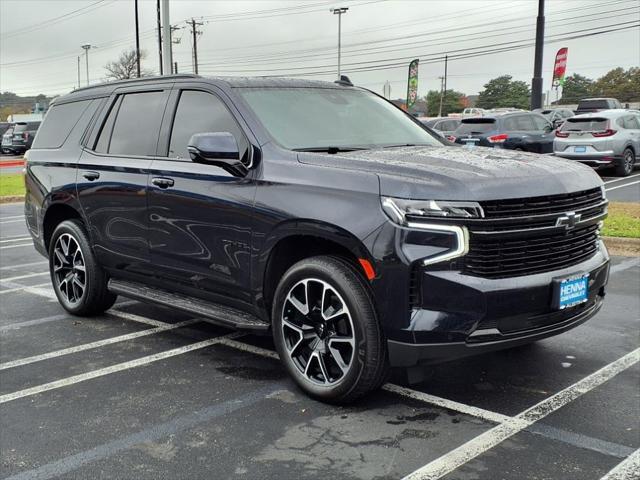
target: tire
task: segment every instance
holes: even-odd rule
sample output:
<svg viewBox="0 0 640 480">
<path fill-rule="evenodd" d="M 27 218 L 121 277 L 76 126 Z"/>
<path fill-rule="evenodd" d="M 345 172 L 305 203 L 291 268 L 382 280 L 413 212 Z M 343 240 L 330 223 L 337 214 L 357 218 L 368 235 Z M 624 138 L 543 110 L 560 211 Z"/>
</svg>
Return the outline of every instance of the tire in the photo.
<svg viewBox="0 0 640 480">
<path fill-rule="evenodd" d="M 631 148 L 626 148 L 622 155 L 622 159 L 617 163 L 615 168 L 615 172 L 617 176 L 628 176 L 633 172 L 635 160 L 635 154 Z"/>
<path fill-rule="evenodd" d="M 378 320 L 371 292 L 365 280 L 357 269 L 340 257 L 318 256 L 302 260 L 291 267 L 282 277 L 275 293 L 272 311 L 274 344 L 284 365 L 299 387 L 309 395 L 325 402 L 345 404 L 353 401 L 371 391 L 378 389 L 385 381 L 388 371 L 386 342 Z"/>
<path fill-rule="evenodd" d="M 62 221 L 54 230 L 49 247 L 49 264 L 51 280 L 58 300 L 65 310 L 74 315 L 81 316 L 89 316 L 99 314 L 107 310 L 114 304 L 117 297 L 107 289 L 108 278 L 103 270 L 96 261 L 82 222 L 76 219 Z"/>
</svg>

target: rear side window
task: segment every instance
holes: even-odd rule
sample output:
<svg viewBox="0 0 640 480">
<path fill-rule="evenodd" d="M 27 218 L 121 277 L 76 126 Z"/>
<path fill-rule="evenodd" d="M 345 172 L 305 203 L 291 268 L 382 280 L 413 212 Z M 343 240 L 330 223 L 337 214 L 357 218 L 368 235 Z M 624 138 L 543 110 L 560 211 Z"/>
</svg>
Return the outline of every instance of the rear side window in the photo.
<svg viewBox="0 0 640 480">
<path fill-rule="evenodd" d="M 485 133 L 491 131 L 495 129 L 495 119 L 489 118 L 475 118 L 473 119 L 464 119 L 456 130 L 457 135 L 465 134 L 480 133 Z"/>
<path fill-rule="evenodd" d="M 638 121 L 638 117 L 634 116 L 628 116 L 623 118 L 623 124 L 624 128 L 629 129 L 640 129 L 640 122 Z"/>
<path fill-rule="evenodd" d="M 112 109 L 100 134 L 96 148 L 98 152 L 120 155 L 141 156 L 148 156 L 155 155 L 158 135 L 167 98 L 166 92 L 162 91 L 125 94 L 116 103 Z"/>
<path fill-rule="evenodd" d="M 609 102 L 606 100 L 584 100 L 579 103 L 578 109 L 609 109 Z"/>
<path fill-rule="evenodd" d="M 238 145 L 241 159 L 245 156 L 248 149 L 248 144 L 241 130 L 232 115 L 222 101 L 212 94 L 200 91 L 182 91 L 173 123 L 168 156 L 171 158 L 190 159 L 187 146 L 191 136 L 197 133 L 222 132 L 228 132 L 233 134 Z"/>
<path fill-rule="evenodd" d="M 576 131 L 578 132 L 583 131 L 587 132 L 598 131 L 602 131 L 608 129 L 608 119 L 602 118 L 591 117 L 589 118 L 576 118 L 568 119 L 563 125 L 561 129 L 563 132 L 568 131 Z"/>
<path fill-rule="evenodd" d="M 76 102 L 58 105 L 54 105 L 48 112 L 41 128 L 39 128 L 33 144 L 33 148 L 40 148 L 53 149 L 62 147 L 65 141 L 84 112 L 91 102 L 91 100 L 85 100 Z"/>
<path fill-rule="evenodd" d="M 537 130 L 543 131 L 547 129 L 550 129 L 551 127 L 550 123 L 545 119 L 537 116 L 532 116 L 530 117 L 534 124 L 534 129 Z"/>
</svg>

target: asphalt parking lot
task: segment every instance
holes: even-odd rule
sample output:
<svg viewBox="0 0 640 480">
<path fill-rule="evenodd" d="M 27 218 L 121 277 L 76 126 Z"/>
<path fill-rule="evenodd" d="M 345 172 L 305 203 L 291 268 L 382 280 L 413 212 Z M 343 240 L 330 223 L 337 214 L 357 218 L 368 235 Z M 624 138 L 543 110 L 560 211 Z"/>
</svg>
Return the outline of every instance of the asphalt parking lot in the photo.
<svg viewBox="0 0 640 480">
<path fill-rule="evenodd" d="M 640 258 L 614 258 L 605 307 L 595 318 L 572 331 L 530 346 L 436 366 L 423 384 L 408 386 L 395 377 L 383 390 L 350 407 L 333 407 L 311 400 L 299 392 L 280 367 L 269 339 L 234 333 L 189 316 L 121 298 L 107 315 L 93 318 L 72 318 L 59 306 L 49 286 L 46 261 L 32 247 L 25 228 L 21 204 L 0 205 L 0 445 L 3 479 L 227 479 L 298 479 L 302 478 L 371 479 L 549 479 L 571 480 L 640 478 Z"/>
</svg>

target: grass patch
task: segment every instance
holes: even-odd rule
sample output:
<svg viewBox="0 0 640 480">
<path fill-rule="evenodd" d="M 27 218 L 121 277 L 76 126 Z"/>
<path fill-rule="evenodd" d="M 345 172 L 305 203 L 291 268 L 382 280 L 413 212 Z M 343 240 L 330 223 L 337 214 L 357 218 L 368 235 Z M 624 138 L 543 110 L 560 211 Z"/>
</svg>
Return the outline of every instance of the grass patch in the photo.
<svg viewBox="0 0 640 480">
<path fill-rule="evenodd" d="M 25 193 L 24 179 L 22 174 L 16 174 L 8 175 L 0 174 L 0 197 L 5 196 L 17 196 L 24 195 Z"/>
<path fill-rule="evenodd" d="M 609 216 L 605 221 L 602 234 L 606 236 L 610 236 L 632 238 L 640 238 L 640 203 L 614 202 L 609 203 Z"/>
</svg>

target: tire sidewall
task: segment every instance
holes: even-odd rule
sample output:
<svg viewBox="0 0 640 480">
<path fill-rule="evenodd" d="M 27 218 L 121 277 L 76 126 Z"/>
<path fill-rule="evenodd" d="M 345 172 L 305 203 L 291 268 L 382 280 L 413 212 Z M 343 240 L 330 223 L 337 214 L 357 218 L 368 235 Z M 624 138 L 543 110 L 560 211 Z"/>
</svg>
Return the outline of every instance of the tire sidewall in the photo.
<svg viewBox="0 0 640 480">
<path fill-rule="evenodd" d="M 347 395 L 354 389 L 365 367 L 368 351 L 366 324 L 362 316 L 373 315 L 372 321 L 376 321 L 375 313 L 371 305 L 363 305 L 352 289 L 362 287 L 356 284 L 349 286 L 354 280 L 335 271 L 323 262 L 311 259 L 299 263 L 290 268 L 283 276 L 274 296 L 272 311 L 274 342 L 282 362 L 297 384 L 310 395 L 326 401 L 334 400 Z M 282 331 L 282 313 L 284 306 L 284 301 L 291 288 L 300 281 L 309 278 L 315 278 L 330 284 L 340 295 L 350 311 L 353 325 L 356 346 L 352 363 L 346 375 L 336 384 L 328 386 L 317 385 L 306 379 L 289 357 L 285 346 Z"/>
<path fill-rule="evenodd" d="M 49 246 L 49 267 L 52 284 L 55 293 L 61 305 L 68 311 L 72 313 L 76 313 L 85 310 L 91 299 L 91 288 L 93 288 L 93 278 L 95 274 L 94 269 L 95 263 L 91 249 L 84 233 L 81 228 L 76 222 L 67 220 L 59 224 L 52 235 Z M 71 304 L 60 290 L 54 274 L 54 261 L 55 255 L 54 251 L 56 243 L 59 238 L 62 234 L 67 234 L 73 237 L 79 246 L 81 250 L 85 265 L 85 288 L 81 301 Z"/>
</svg>

